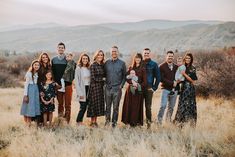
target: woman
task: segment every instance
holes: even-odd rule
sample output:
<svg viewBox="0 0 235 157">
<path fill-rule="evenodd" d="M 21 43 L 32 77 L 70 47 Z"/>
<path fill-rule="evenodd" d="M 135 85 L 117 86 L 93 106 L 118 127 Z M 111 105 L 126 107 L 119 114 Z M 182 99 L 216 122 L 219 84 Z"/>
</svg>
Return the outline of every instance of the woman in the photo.
<svg viewBox="0 0 235 157">
<path fill-rule="evenodd" d="M 130 126 L 144 125 L 143 124 L 143 91 L 145 87 L 146 89 L 147 82 L 146 77 L 147 79 L 145 66 L 143 63 L 142 55 L 138 52 L 133 59 L 133 63 L 131 67 L 129 68 L 128 73 L 127 80 L 128 86 L 125 95 L 122 113 L 122 122 L 125 124 L 130 124 Z"/>
<path fill-rule="evenodd" d="M 90 69 L 91 73 L 91 77 L 90 88 L 88 96 L 89 102 L 88 106 L 87 117 L 91 117 L 91 122 L 90 126 L 94 127 L 98 127 L 97 121 L 97 117 L 100 116 L 104 116 L 105 112 L 104 97 L 104 93 L 103 89 L 104 83 L 104 52 L 101 50 L 99 50 L 95 53 L 94 58 L 94 62 L 91 66 Z"/>
<path fill-rule="evenodd" d="M 39 87 L 42 83 L 46 81 L 46 72 L 50 70 L 51 70 L 51 66 L 52 68 L 49 56 L 46 52 L 42 52 L 39 57 L 38 60 L 40 64 L 40 69 L 38 71 L 38 79 L 37 83 Z M 40 116 L 32 118 L 33 120 L 37 120 L 38 125 L 41 125 L 43 122 L 43 116 L 42 116 L 43 114 L 40 115 Z M 42 96 L 43 91 L 42 93 L 41 89 L 42 88 L 39 88 L 39 92 Z M 42 103 L 41 101 L 40 104 Z"/>
<path fill-rule="evenodd" d="M 40 68 L 38 72 L 38 85 L 40 85 L 44 80 L 45 82 L 46 77 L 45 75 L 47 71 L 51 70 L 51 65 L 49 56 L 46 52 L 42 52 L 40 55 L 38 61 L 39 59 L 40 64 Z"/>
<path fill-rule="evenodd" d="M 184 60 L 186 68 L 186 71 L 182 72 L 183 76 L 185 77 L 185 81 L 183 83 L 182 87 L 182 91 L 180 94 L 178 108 L 176 114 L 176 116 L 174 122 L 179 124 L 182 128 L 183 124 L 183 123 L 190 122 L 190 125 L 194 127 L 196 126 L 197 116 L 197 111 L 196 100 L 195 89 L 194 84 L 196 79 L 197 81 L 196 68 L 192 65 L 193 63 L 193 55 L 190 53 L 186 53 Z"/>
<path fill-rule="evenodd" d="M 82 125 L 84 115 L 87 109 L 88 102 L 87 95 L 89 90 L 90 82 L 90 59 L 88 55 L 86 54 L 82 54 L 79 59 L 77 64 L 78 64 L 75 71 L 75 85 L 77 94 L 77 98 L 78 98 L 80 104 L 80 108 L 79 112 L 77 116 L 76 123 L 77 121 L 78 125 Z"/>
</svg>

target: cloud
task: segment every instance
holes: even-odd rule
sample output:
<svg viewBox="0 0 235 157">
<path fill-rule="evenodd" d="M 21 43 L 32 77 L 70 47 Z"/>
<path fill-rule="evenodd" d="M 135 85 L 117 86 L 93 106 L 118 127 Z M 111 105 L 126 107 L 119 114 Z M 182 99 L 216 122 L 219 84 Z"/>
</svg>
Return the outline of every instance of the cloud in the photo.
<svg viewBox="0 0 235 157">
<path fill-rule="evenodd" d="M 38 1 L 26 0 L 1 0 L 0 21 L 0 26 L 9 25 L 25 24 L 44 23 L 51 22 L 69 25 L 94 24 L 97 23 L 120 22 L 135 21 L 150 19 L 158 19 L 181 20 L 199 19 L 202 20 L 223 20 L 225 21 L 230 20 L 235 21 L 235 14 L 234 10 L 235 2 L 234 0 L 209 0 L 205 1 L 201 0 L 194 1 L 182 0 L 137 0 L 117 0 L 119 1 L 111 0 L 67 0 L 69 1 L 61 0 L 42 0 Z"/>
</svg>

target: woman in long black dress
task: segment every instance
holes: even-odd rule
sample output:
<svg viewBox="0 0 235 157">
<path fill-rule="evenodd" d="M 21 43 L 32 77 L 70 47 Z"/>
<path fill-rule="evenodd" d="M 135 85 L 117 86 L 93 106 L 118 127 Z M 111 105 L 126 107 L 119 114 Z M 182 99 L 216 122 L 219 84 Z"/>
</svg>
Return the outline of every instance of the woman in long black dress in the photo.
<svg viewBox="0 0 235 157">
<path fill-rule="evenodd" d="M 95 53 L 94 58 L 94 63 L 91 65 L 90 70 L 91 74 L 90 87 L 88 95 L 88 104 L 87 117 L 91 117 L 91 122 L 90 126 L 95 127 L 97 127 L 98 126 L 97 121 L 97 117 L 102 116 L 104 116 L 105 112 L 104 96 L 104 92 L 103 88 L 104 84 L 104 52 L 101 50 L 99 50 Z"/>
<path fill-rule="evenodd" d="M 128 124 L 131 126 L 142 126 L 143 124 L 143 105 L 144 101 L 143 92 L 144 88 L 146 88 L 147 82 L 146 70 L 145 66 L 143 62 L 142 55 L 138 52 L 133 59 L 133 63 L 131 67 L 129 68 L 128 72 L 127 80 L 128 86 L 126 91 L 123 105 L 122 116 L 122 121 L 124 124 Z M 133 76 L 132 78 L 128 78 L 131 75 L 132 71 L 136 74 L 137 80 L 134 81 Z"/>
<path fill-rule="evenodd" d="M 175 123 L 182 127 L 184 123 L 185 123 L 189 122 L 191 126 L 195 127 L 196 126 L 197 116 L 197 111 L 196 100 L 195 89 L 194 84 L 196 79 L 197 81 L 196 68 L 192 65 L 193 63 L 193 56 L 191 53 L 187 53 L 184 58 L 186 69 L 186 71 L 182 73 L 185 78 L 185 80 L 182 87 L 182 91 L 179 98 L 179 102 L 177 112 L 176 111 Z"/>
</svg>

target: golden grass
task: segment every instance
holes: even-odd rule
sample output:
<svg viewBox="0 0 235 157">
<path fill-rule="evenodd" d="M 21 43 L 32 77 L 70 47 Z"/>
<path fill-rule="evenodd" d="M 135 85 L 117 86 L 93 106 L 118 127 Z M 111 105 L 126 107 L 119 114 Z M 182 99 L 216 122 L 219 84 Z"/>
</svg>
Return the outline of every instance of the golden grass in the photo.
<svg viewBox="0 0 235 157">
<path fill-rule="evenodd" d="M 72 104 L 72 120 L 70 125 L 61 125 L 53 129 L 38 129 L 35 127 L 28 128 L 24 126 L 23 118 L 19 114 L 22 98 L 23 89 L 19 88 L 12 88 L 8 89 L 0 89 L 0 156 L 25 157 L 62 157 L 79 156 L 88 157 L 92 156 L 133 157 L 141 157 L 145 156 L 150 157 L 161 156 L 165 157 L 208 156 L 234 156 L 235 152 L 235 101 L 215 98 L 211 98 L 206 100 L 198 98 L 198 121 L 196 129 L 192 129 L 187 126 L 181 130 L 173 125 L 164 123 L 163 127 L 158 127 L 154 123 L 150 131 L 145 127 L 131 128 L 120 123 L 116 129 L 108 128 L 104 128 L 104 118 L 99 118 L 99 128 L 95 129 L 88 127 L 89 119 L 85 118 L 86 125 L 78 127 L 75 122 L 76 116 L 79 109 L 79 104 L 74 97 Z M 154 94 L 153 107 L 153 118 L 156 119 L 156 115 L 159 108 L 160 100 L 160 91 Z M 57 114 L 55 111 L 54 116 L 55 123 L 58 123 Z M 122 101 L 119 109 L 121 114 Z"/>
</svg>

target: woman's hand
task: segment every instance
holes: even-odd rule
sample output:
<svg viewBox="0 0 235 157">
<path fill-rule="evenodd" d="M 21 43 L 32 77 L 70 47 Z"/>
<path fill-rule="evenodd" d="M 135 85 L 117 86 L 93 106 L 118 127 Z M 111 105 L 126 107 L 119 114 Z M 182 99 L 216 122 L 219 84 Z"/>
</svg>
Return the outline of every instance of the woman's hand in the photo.
<svg viewBox="0 0 235 157">
<path fill-rule="evenodd" d="M 44 97 L 46 95 L 42 92 L 40 92 L 40 97 Z"/>
<path fill-rule="evenodd" d="M 29 103 L 29 99 L 27 95 L 26 94 L 23 98 L 23 103 L 29 104 L 27 103 Z"/>
</svg>

